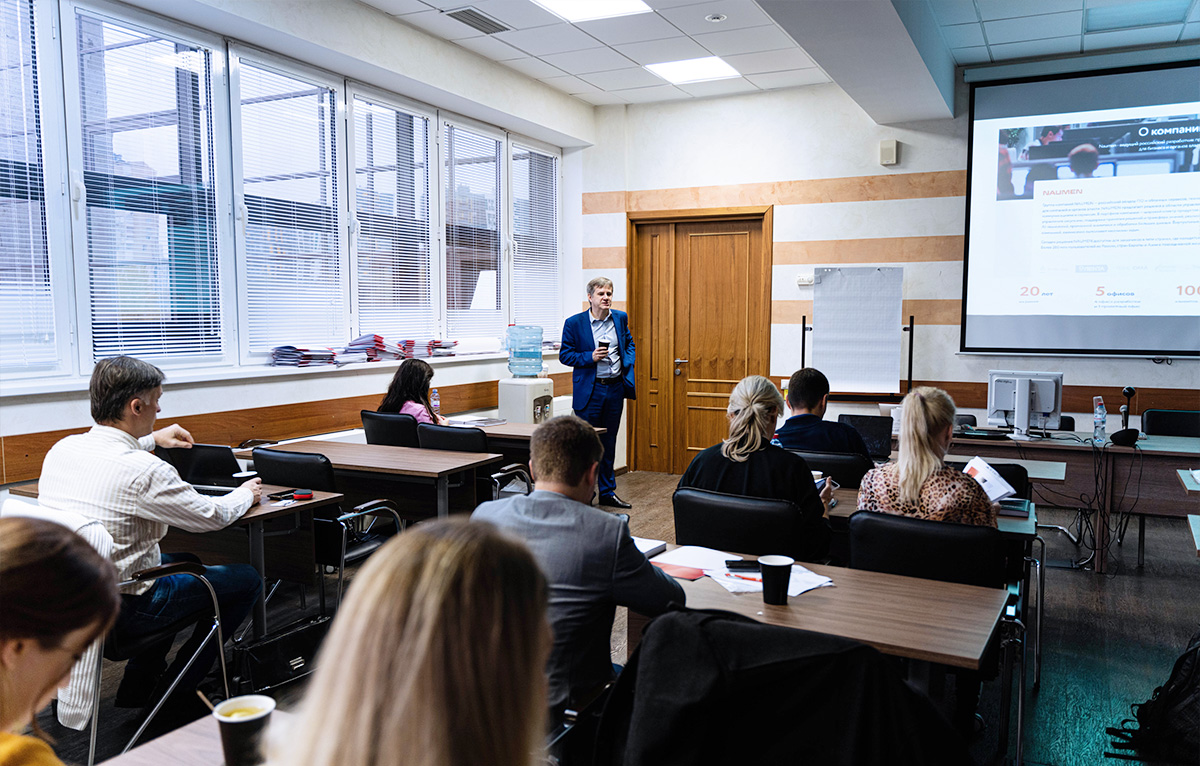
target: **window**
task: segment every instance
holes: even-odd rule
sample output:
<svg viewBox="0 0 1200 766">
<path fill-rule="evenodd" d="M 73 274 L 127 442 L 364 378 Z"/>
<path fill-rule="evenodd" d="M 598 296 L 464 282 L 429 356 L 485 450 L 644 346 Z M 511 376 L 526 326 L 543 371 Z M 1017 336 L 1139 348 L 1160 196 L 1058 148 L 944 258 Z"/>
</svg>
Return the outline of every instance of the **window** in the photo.
<svg viewBox="0 0 1200 766">
<path fill-rule="evenodd" d="M 514 252 L 513 259 L 513 322 L 518 325 L 537 325 L 543 327 L 543 340 L 558 340 L 561 334 L 562 320 L 558 274 L 558 157 L 514 142 L 512 149 L 512 167 Z"/>
</svg>

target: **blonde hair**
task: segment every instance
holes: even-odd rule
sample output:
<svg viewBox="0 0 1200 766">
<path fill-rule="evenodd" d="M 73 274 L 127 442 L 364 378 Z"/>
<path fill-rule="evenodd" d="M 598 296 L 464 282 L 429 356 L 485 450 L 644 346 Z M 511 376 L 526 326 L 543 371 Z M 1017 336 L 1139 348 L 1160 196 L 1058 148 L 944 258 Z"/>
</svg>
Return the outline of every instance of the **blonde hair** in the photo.
<svg viewBox="0 0 1200 766">
<path fill-rule="evenodd" d="M 272 738 L 269 762 L 289 766 L 466 766 L 470 765 L 529 766 L 543 736 L 547 698 L 545 670 L 551 635 L 546 621 L 547 585 L 528 548 L 485 523 L 457 519 L 425 523 L 396 537 L 377 551 L 360 570 L 318 656 L 319 665 L 295 721 Z"/>
<path fill-rule="evenodd" d="M 943 464 L 944 452 L 937 436 L 953 425 L 956 407 L 950 396 L 943 390 L 932 387 L 919 387 L 912 390 L 902 401 L 902 407 L 897 464 L 901 502 L 919 505 L 920 490 L 926 480 Z"/>
<path fill-rule="evenodd" d="M 783 411 L 784 401 L 779 389 L 768 379 L 758 375 L 746 377 L 739 382 L 731 394 L 727 411 L 729 419 L 729 437 L 723 441 L 722 455 L 735 462 L 745 462 L 752 453 L 763 448 L 769 441 L 774 431 L 778 415 Z"/>
</svg>

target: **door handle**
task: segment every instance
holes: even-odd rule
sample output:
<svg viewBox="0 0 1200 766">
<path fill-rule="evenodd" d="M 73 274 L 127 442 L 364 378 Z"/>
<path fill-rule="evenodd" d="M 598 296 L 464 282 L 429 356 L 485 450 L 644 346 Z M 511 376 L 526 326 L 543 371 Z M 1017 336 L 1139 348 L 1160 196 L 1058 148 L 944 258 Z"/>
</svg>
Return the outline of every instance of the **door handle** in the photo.
<svg viewBox="0 0 1200 766">
<path fill-rule="evenodd" d="M 675 358 L 674 363 L 678 365 L 679 364 L 688 363 L 689 360 L 685 359 L 676 359 Z"/>
</svg>

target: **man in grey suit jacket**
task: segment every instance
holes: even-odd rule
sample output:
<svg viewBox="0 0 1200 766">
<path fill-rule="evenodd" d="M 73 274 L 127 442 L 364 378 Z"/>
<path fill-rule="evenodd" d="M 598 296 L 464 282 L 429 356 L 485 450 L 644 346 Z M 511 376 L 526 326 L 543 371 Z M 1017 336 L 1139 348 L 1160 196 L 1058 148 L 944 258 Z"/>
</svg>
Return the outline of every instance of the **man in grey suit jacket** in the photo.
<svg viewBox="0 0 1200 766">
<path fill-rule="evenodd" d="M 536 428 L 531 440 L 531 470 L 536 483 L 533 494 L 481 504 L 471 518 L 489 522 L 528 544 L 550 584 L 549 616 L 555 639 L 548 667 L 550 709 L 556 716 L 614 678 L 609 641 L 616 606 L 626 606 L 650 617 L 664 612 L 670 603 L 684 604 L 685 594 L 678 583 L 650 563 L 636 547 L 624 519 L 589 505 L 603 449 L 593 427 L 575 416 L 556 417 Z"/>
</svg>

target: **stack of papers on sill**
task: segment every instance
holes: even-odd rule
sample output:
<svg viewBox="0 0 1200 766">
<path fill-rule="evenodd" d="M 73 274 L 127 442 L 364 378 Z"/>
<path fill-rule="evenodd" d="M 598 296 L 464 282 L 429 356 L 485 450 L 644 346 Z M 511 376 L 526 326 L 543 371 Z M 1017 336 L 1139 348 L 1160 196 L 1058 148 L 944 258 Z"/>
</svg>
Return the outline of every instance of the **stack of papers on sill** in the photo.
<svg viewBox="0 0 1200 766">
<path fill-rule="evenodd" d="M 732 573 L 725 566 L 726 560 L 741 560 L 740 556 L 698 546 L 682 546 L 654 558 L 654 562 L 701 569 L 704 573 L 731 593 L 762 593 L 761 576 L 751 571 Z M 788 590 L 789 598 L 811 590 L 835 585 L 831 579 L 813 572 L 799 564 L 793 564 Z"/>
<path fill-rule="evenodd" d="M 367 359 L 374 361 L 382 359 L 396 359 L 401 357 L 401 350 L 397 345 L 387 342 L 383 336 L 376 334 L 364 334 L 352 341 L 346 347 L 345 352 L 365 354 Z"/>
<path fill-rule="evenodd" d="M 327 364 L 335 364 L 336 354 L 331 348 L 309 348 L 290 346 L 280 346 L 272 349 L 270 364 L 276 366 L 280 365 L 289 366 L 305 366 Z"/>
<path fill-rule="evenodd" d="M 1005 498 L 1011 497 L 1016 494 L 1015 489 L 1001 477 L 999 473 L 981 458 L 977 456 L 969 461 L 964 468 L 964 472 L 976 480 L 985 491 L 992 502 L 997 502 Z"/>
</svg>

